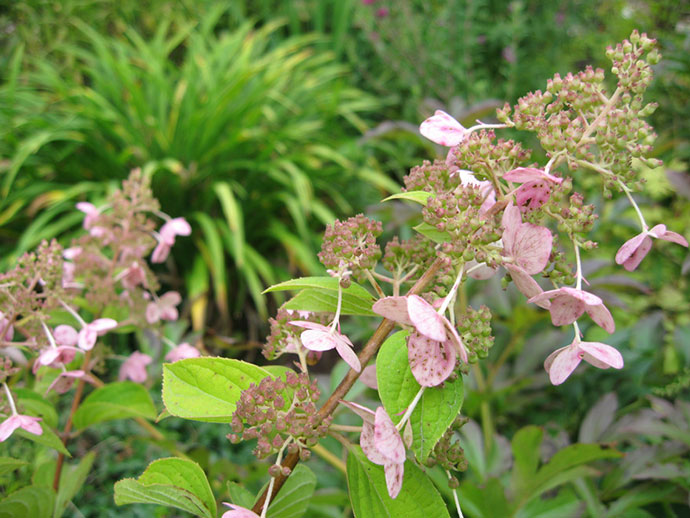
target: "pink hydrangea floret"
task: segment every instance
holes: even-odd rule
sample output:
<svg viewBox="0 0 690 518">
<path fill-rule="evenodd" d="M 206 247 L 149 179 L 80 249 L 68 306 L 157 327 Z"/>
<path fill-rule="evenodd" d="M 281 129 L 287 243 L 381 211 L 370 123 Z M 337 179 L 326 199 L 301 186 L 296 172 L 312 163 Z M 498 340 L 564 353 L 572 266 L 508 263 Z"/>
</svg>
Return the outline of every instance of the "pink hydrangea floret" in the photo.
<svg viewBox="0 0 690 518">
<path fill-rule="evenodd" d="M 312 351 L 323 351 L 335 349 L 344 361 L 353 369 L 358 372 L 362 371 L 359 359 L 353 350 L 353 345 L 349 338 L 332 327 L 328 327 L 320 324 L 308 321 L 290 321 L 288 324 L 307 329 L 300 334 L 300 339 L 304 347 Z"/>
<path fill-rule="evenodd" d="M 562 383 L 566 380 L 579 364 L 583 360 L 600 369 L 606 369 L 610 367 L 617 369 L 621 369 L 624 363 L 620 352 L 608 345 L 597 342 L 582 342 L 576 340 L 568 346 L 556 350 L 546 358 L 544 365 L 545 369 L 549 375 L 550 380 L 553 385 L 558 385 Z"/>
<path fill-rule="evenodd" d="M 631 271 L 635 270 L 650 250 L 652 246 L 652 238 L 660 239 L 672 242 L 688 247 L 688 241 L 681 235 L 675 232 L 667 230 L 665 225 L 659 224 L 650 229 L 643 232 L 625 242 L 618 251 L 615 257 L 616 263 L 623 266 L 626 270 Z"/>
<path fill-rule="evenodd" d="M 43 431 L 41 425 L 38 423 L 43 419 L 39 418 L 20 414 L 14 414 L 0 424 L 0 442 L 3 442 L 10 437 L 14 431 L 20 428 L 34 435 L 42 435 Z"/>
<path fill-rule="evenodd" d="M 142 383 L 146 381 L 147 377 L 146 367 L 152 362 L 152 358 L 148 355 L 135 350 L 123 363 L 119 372 L 119 380 L 123 381 L 128 379 L 137 383 Z"/>
</svg>

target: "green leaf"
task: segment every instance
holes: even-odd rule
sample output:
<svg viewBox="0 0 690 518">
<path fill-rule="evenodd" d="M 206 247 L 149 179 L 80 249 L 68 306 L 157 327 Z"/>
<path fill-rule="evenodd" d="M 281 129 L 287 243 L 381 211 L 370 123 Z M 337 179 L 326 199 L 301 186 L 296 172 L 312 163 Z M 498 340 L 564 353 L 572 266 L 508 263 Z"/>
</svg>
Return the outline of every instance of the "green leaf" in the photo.
<svg viewBox="0 0 690 518">
<path fill-rule="evenodd" d="M 423 471 L 410 461 L 405 462 L 402 488 L 396 499 L 391 499 L 388 494 L 383 467 L 374 464 L 366 458 L 360 447 L 356 446 L 350 449 L 347 461 L 347 476 L 349 492 L 355 518 L 390 518 L 394 517 L 427 518 L 450 518 L 445 503 L 433 484 Z"/>
<path fill-rule="evenodd" d="M 153 421 L 156 417 L 156 410 L 148 392 L 143 386 L 133 382 L 126 381 L 112 383 L 97 389 L 87 396 L 75 413 L 73 418 L 74 426 L 79 430 L 95 424 L 107 421 L 135 417 L 141 417 Z"/>
<path fill-rule="evenodd" d="M 14 433 L 21 437 L 53 449 L 71 458 L 71 455 L 55 432 L 43 421 L 38 424 L 40 424 L 43 431 L 42 435 L 36 435 L 21 429 L 17 429 Z"/>
<path fill-rule="evenodd" d="M 464 398 L 464 389 L 462 377 L 458 376 L 454 381 L 445 381 L 442 386 L 426 388 L 410 417 L 410 422 L 413 433 L 412 449 L 419 460 L 424 463 L 437 443 L 460 412 Z M 410 369 L 405 339 L 408 333 L 400 330 L 386 340 L 379 351 L 376 362 L 377 379 L 381 400 L 388 414 L 397 422 L 419 391 L 421 387 L 414 378 Z"/>
<path fill-rule="evenodd" d="M 210 422 L 230 422 L 241 393 L 253 383 L 258 383 L 270 374 L 265 370 L 249 363 L 233 359 L 205 357 L 181 360 L 172 364 L 163 364 L 163 400 L 167 410 L 173 415 L 188 419 Z"/>
<path fill-rule="evenodd" d="M 216 518 L 216 502 L 205 474 L 199 465 L 189 460 L 178 458 L 165 458 L 152 462 L 138 479 L 125 479 L 116 483 L 114 489 L 114 496 L 115 502 L 118 506 L 132 503 L 146 503 L 178 508 L 204 518 Z"/>
<path fill-rule="evenodd" d="M 95 457 L 95 452 L 91 451 L 84 456 L 76 466 L 65 466 L 61 472 L 59 489 L 53 515 L 53 518 L 60 518 L 65 511 L 69 503 L 83 486 L 94 461 Z"/>
<path fill-rule="evenodd" d="M 234 251 L 234 258 L 238 268 L 243 266 L 244 262 L 244 247 L 245 243 L 244 234 L 244 226 L 242 210 L 230 186 L 227 182 L 218 182 L 213 187 L 220 202 L 224 214 L 231 232 Z"/>
<path fill-rule="evenodd" d="M 248 509 L 252 507 L 256 499 L 256 495 L 237 483 L 232 481 L 228 481 L 227 486 L 231 501 L 234 504 Z"/>
<path fill-rule="evenodd" d="M 58 417 L 54 405 L 39 394 L 30 389 L 22 388 L 13 388 L 13 392 L 19 405 L 18 408 L 26 410 L 28 414 L 38 416 L 42 418 L 49 427 L 56 427 L 58 422 Z"/>
<path fill-rule="evenodd" d="M 313 289 L 304 289 L 291 299 L 285 305 L 285 309 L 319 312 L 324 312 L 335 313 L 337 306 L 337 293 Z M 372 299 L 365 299 L 347 294 L 343 293 L 342 299 L 341 314 L 348 315 L 377 316 L 371 309 L 372 305 Z"/>
<path fill-rule="evenodd" d="M 321 277 L 306 277 L 289 280 L 272 286 L 266 289 L 263 293 L 291 290 L 293 291 L 311 288 L 337 292 L 339 285 L 338 279 L 328 276 Z M 343 289 L 343 294 L 351 295 L 366 300 L 373 300 L 374 298 L 367 290 L 358 284 L 352 282 L 348 288 Z"/>
<path fill-rule="evenodd" d="M 315 489 L 317 480 L 315 475 L 306 465 L 298 464 L 274 500 L 270 504 L 267 514 L 268 518 L 299 518 L 303 516 L 306 511 Z"/>
<path fill-rule="evenodd" d="M 434 195 L 433 193 L 425 191 L 410 191 L 406 192 L 402 192 L 394 194 L 382 200 L 383 203 L 390 200 L 399 199 L 410 201 L 426 206 L 428 199 Z"/>
<path fill-rule="evenodd" d="M 22 466 L 27 464 L 27 462 L 23 460 L 11 458 L 12 457 L 0 457 L 0 476 L 4 474 L 15 470 Z"/>
<path fill-rule="evenodd" d="M 490 478 L 480 487 L 469 481 L 464 481 L 458 490 L 462 509 L 471 516 L 482 518 L 487 518 L 508 517 L 512 516 L 508 502 L 504 493 L 504 489 L 502 484 L 497 478 Z"/>
<path fill-rule="evenodd" d="M 42 487 L 28 486 L 16 491 L 0 501 L 0 518 L 9 518 L 30 517 L 43 518 L 52 516 L 55 497 L 54 493 L 50 488 Z"/>
<path fill-rule="evenodd" d="M 537 471 L 540 457 L 539 448 L 542 441 L 543 432 L 541 428 L 534 426 L 528 426 L 520 429 L 515 435 L 511 443 L 514 460 L 514 464 L 511 481 L 511 487 L 513 494 L 519 495 L 523 494 L 533 479 Z"/>
<path fill-rule="evenodd" d="M 424 236 L 428 238 L 437 243 L 442 243 L 449 242 L 453 240 L 452 236 L 446 231 L 441 231 L 425 222 L 423 222 L 412 228 Z"/>
</svg>

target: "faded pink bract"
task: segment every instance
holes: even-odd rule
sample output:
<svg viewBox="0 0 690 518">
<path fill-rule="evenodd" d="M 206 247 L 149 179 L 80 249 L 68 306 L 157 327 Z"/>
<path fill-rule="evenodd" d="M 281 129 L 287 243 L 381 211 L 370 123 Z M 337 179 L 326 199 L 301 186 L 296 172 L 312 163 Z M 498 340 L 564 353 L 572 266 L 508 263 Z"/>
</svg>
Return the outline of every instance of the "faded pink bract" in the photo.
<svg viewBox="0 0 690 518">
<path fill-rule="evenodd" d="M 122 381 L 128 379 L 136 383 L 142 383 L 146 381 L 147 375 L 146 366 L 152 362 L 152 357 L 135 350 L 123 363 L 119 372 L 119 380 Z"/>
<path fill-rule="evenodd" d="M 549 375 L 550 380 L 553 385 L 558 385 L 563 383 L 575 369 L 583 359 L 595 367 L 602 369 L 606 369 L 610 367 L 617 369 L 621 369 L 624 364 L 623 359 L 619 351 L 608 345 L 597 342 L 581 342 L 577 340 L 567 346 L 559 349 L 555 351 L 545 359 L 544 367 Z"/>
<path fill-rule="evenodd" d="M 16 429 L 21 428 L 35 435 L 42 435 L 43 431 L 41 425 L 38 423 L 43 419 L 35 417 L 18 414 L 14 414 L 0 424 L 0 442 L 4 442 Z"/>
<path fill-rule="evenodd" d="M 248 509 L 227 502 L 223 502 L 223 506 L 224 505 L 230 508 L 230 510 L 225 512 L 222 516 L 222 518 L 259 518 L 259 515 Z"/>
<path fill-rule="evenodd" d="M 443 146 L 449 147 L 456 146 L 464 140 L 467 134 L 466 129 L 454 118 L 442 110 L 437 110 L 432 117 L 428 118 L 420 124 L 420 133 L 429 140 Z"/>
<path fill-rule="evenodd" d="M 332 328 L 316 323 L 308 321 L 290 321 L 289 324 L 308 329 L 300 334 L 300 338 L 304 347 L 313 351 L 323 351 L 335 349 L 344 361 L 353 369 L 359 373 L 361 370 L 361 364 L 356 354 L 353 350 L 353 345 L 347 336 Z"/>
<path fill-rule="evenodd" d="M 553 325 L 558 326 L 571 324 L 586 312 L 597 324 L 610 333 L 615 332 L 615 323 L 611 314 L 599 297 L 579 289 L 564 287 L 544 292 L 527 301 L 538 304 L 548 300 L 552 303 L 549 308 Z"/>
<path fill-rule="evenodd" d="M 652 238 L 660 239 L 672 242 L 688 247 L 688 242 L 683 236 L 675 232 L 667 230 L 665 225 L 659 224 L 652 228 L 637 235 L 624 243 L 618 251 L 615 257 L 616 264 L 623 265 L 626 270 L 631 271 L 635 270 L 646 256 L 652 247 Z"/>
</svg>

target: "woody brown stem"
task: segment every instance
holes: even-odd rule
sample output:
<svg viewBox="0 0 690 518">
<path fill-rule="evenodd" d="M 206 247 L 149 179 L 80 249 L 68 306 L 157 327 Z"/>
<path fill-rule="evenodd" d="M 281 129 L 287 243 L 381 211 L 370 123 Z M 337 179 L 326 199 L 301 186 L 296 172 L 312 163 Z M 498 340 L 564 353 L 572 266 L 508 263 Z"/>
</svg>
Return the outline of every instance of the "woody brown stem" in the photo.
<svg viewBox="0 0 690 518">
<path fill-rule="evenodd" d="M 317 416 L 317 421 L 321 422 L 335 411 L 340 400 L 344 398 L 360 375 L 360 372 L 350 369 L 342 381 L 324 404 L 319 410 Z M 384 318 L 358 356 L 361 365 L 365 367 L 375 355 L 386 338 L 394 328 L 395 322 Z M 437 273 L 443 264 L 442 260 L 437 258 L 428 269 L 413 286 L 409 291 L 407 295 L 419 294 L 423 291 Z M 292 472 L 299 460 L 299 452 L 287 454 L 281 465 L 289 468 Z M 274 498 L 288 478 L 280 474 L 275 480 L 271 494 Z M 268 491 L 265 490 L 252 508 L 254 513 L 259 514 L 264 506 Z"/>
</svg>

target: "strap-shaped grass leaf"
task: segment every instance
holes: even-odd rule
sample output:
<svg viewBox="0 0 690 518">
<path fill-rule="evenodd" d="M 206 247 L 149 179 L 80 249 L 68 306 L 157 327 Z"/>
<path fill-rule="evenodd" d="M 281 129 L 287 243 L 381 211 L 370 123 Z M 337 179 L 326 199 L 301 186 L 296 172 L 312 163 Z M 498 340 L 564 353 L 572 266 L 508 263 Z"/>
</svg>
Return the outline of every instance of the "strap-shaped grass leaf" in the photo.
<svg viewBox="0 0 690 518">
<path fill-rule="evenodd" d="M 394 194 L 382 200 L 384 202 L 396 199 L 400 199 L 410 201 L 426 206 L 429 198 L 435 194 L 425 191 L 409 191 L 407 192 L 402 192 Z"/>
<path fill-rule="evenodd" d="M 162 394 L 165 407 L 172 415 L 188 419 L 210 422 L 230 422 L 238 400 L 242 391 L 248 388 L 251 383 L 257 383 L 270 375 L 266 370 L 248 363 L 234 359 L 205 357 L 181 360 L 172 364 L 163 364 L 163 387 Z"/>
<path fill-rule="evenodd" d="M 367 459 L 360 447 L 353 447 L 349 452 L 347 462 L 347 476 L 350 498 L 354 512 L 356 518 L 450 518 L 444 501 L 431 481 L 424 472 L 411 462 L 405 462 L 402 488 L 396 499 L 391 499 L 387 491 L 383 467 L 374 464 Z"/>
<path fill-rule="evenodd" d="M 313 289 L 337 292 L 339 283 L 338 279 L 328 276 L 313 277 L 313 276 L 294 279 L 289 280 L 272 286 L 266 289 L 264 293 L 289 290 L 294 291 L 306 289 Z M 352 282 L 348 288 L 343 289 L 343 295 L 350 295 L 367 300 L 373 300 L 373 296 L 364 288 L 358 284 Z"/>
<path fill-rule="evenodd" d="M 0 518 L 35 517 L 40 518 L 52 516 L 54 504 L 55 496 L 54 492 L 47 487 L 28 486 L 16 491 L 0 501 Z"/>
<path fill-rule="evenodd" d="M 326 312 L 335 313 L 337 306 L 337 292 L 312 289 L 304 289 L 291 299 L 285 305 L 285 309 L 319 312 Z M 377 316 L 371 309 L 373 301 L 372 299 L 365 299 L 355 296 L 349 294 L 343 293 L 342 299 L 341 314 L 348 315 Z"/>
<path fill-rule="evenodd" d="M 267 514 L 268 518 L 301 518 L 305 513 L 308 507 L 316 486 L 316 476 L 306 465 L 298 464 L 276 497 L 270 504 Z"/>
<path fill-rule="evenodd" d="M 4 474 L 15 470 L 22 466 L 27 464 L 27 461 L 22 460 L 9 457 L 0 457 L 0 476 Z"/>
<path fill-rule="evenodd" d="M 410 421 L 413 433 L 412 449 L 419 460 L 424 462 L 460 411 L 464 399 L 463 378 L 459 376 L 454 380 L 445 382 L 440 386 L 426 389 L 410 417 Z M 377 378 L 380 396 L 386 411 L 397 422 L 421 387 L 414 378 L 409 366 L 407 347 L 405 341 L 407 333 L 402 331 L 394 334 L 385 341 L 377 356 Z"/>
<path fill-rule="evenodd" d="M 74 415 L 73 419 L 74 425 L 77 429 L 82 429 L 97 423 L 113 420 L 135 417 L 141 417 L 151 420 L 156 419 L 156 409 L 147 390 L 142 386 L 136 383 L 126 381 L 112 383 L 99 388 L 94 391 L 86 397 Z"/>
<path fill-rule="evenodd" d="M 205 474 L 198 464 L 189 460 L 178 458 L 165 458 L 152 462 L 138 479 L 125 479 L 116 483 L 114 489 L 114 497 L 116 505 L 123 505 L 133 503 L 144 503 L 155 504 L 178 508 L 204 518 L 216 518 L 216 502 Z"/>
</svg>

